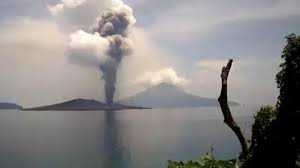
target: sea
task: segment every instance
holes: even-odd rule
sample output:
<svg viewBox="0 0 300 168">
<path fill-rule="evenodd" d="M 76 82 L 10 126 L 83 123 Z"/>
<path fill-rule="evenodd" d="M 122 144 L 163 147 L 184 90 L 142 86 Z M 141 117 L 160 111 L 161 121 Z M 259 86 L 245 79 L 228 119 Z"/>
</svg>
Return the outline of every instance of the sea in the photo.
<svg viewBox="0 0 300 168">
<path fill-rule="evenodd" d="M 211 151 L 217 159 L 232 159 L 237 157 L 241 151 L 239 143 L 233 132 L 223 122 L 223 117 L 219 107 L 205 107 L 200 108 L 160 109 L 135 110 L 113 111 L 32 111 L 0 110 L 0 168 L 166 168 L 168 160 L 178 160 L 185 161 L 198 159 L 207 152 Z M 249 107 L 241 105 L 232 108 L 233 115 L 248 139 L 251 137 L 251 126 L 253 122 L 253 115 L 258 107 Z"/>
</svg>

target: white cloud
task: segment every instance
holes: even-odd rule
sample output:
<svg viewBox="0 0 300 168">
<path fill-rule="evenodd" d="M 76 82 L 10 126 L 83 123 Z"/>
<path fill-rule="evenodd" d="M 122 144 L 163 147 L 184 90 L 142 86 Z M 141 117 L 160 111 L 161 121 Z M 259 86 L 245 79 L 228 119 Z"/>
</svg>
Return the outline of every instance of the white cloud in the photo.
<svg viewBox="0 0 300 168">
<path fill-rule="evenodd" d="M 107 55 L 106 53 L 109 47 L 109 42 L 107 38 L 104 38 L 99 35 L 99 33 L 95 33 L 93 34 L 87 33 L 82 30 L 78 30 L 70 35 L 69 50 L 70 58 L 72 59 L 71 57 L 76 57 L 81 60 L 85 60 L 85 63 L 93 66 L 97 66 L 98 67 L 101 62 L 103 62 L 108 59 Z M 75 62 L 76 58 L 74 58 Z"/>
<path fill-rule="evenodd" d="M 154 86 L 162 83 L 173 84 L 171 85 L 181 86 L 186 84 L 187 82 L 187 80 L 179 76 L 175 70 L 173 68 L 169 67 L 167 68 L 166 68 L 155 71 L 146 72 L 141 78 L 137 80 L 137 83 L 141 84 L 145 86 Z"/>
<path fill-rule="evenodd" d="M 53 16 L 56 22 L 61 26 L 60 29 L 66 32 L 73 32 L 79 29 L 87 30 L 91 28 L 91 24 L 92 26 L 96 21 L 97 16 L 103 12 L 105 10 L 112 6 L 112 1 L 110 0 L 100 0 L 102 1 L 96 0 L 64 0 L 59 3 L 53 6 L 49 5 L 48 8 L 49 11 Z"/>
<path fill-rule="evenodd" d="M 104 42 L 106 47 L 108 44 L 108 40 L 100 36 L 97 32 L 93 34 L 87 33 L 82 30 L 79 30 L 74 33 L 70 35 L 70 44 L 69 44 L 71 48 L 98 48 L 98 46 L 101 47 Z M 106 48 L 105 46 L 104 48 Z"/>
<path fill-rule="evenodd" d="M 61 2 L 53 6 L 48 6 L 48 8 L 52 15 L 56 16 L 57 15 L 61 13 L 66 9 L 64 8 L 75 8 L 85 3 L 88 0 L 62 0 Z"/>
<path fill-rule="evenodd" d="M 64 9 L 64 4 L 58 4 L 54 6 L 48 6 L 48 10 L 52 13 L 51 14 L 55 16 L 62 12 Z"/>
<path fill-rule="evenodd" d="M 83 4 L 84 2 L 85 4 L 87 0 L 62 0 L 62 2 L 65 6 L 70 8 L 74 8 Z"/>
</svg>

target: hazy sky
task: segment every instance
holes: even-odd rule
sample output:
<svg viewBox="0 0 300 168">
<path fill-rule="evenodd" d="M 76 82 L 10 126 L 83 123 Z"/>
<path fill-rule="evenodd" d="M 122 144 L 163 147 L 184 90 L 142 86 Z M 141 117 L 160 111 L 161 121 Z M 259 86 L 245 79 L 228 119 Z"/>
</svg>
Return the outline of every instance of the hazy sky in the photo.
<svg viewBox="0 0 300 168">
<path fill-rule="evenodd" d="M 300 0 L 259 0 L 245 1 L 225 0 L 221 1 L 203 0 L 124 0 L 124 2 L 132 8 L 137 21 L 131 33 L 134 49 L 134 53 L 123 61 L 119 74 L 117 97 L 125 97 L 145 88 L 160 82 L 169 82 L 177 85 L 194 94 L 209 97 L 217 97 L 219 93 L 220 81 L 219 77 L 221 66 L 226 64 L 228 58 L 234 58 L 234 63 L 229 83 L 229 89 L 230 98 L 245 104 L 274 104 L 278 93 L 275 82 L 275 77 L 280 61 L 281 51 L 285 43 L 284 37 L 291 33 L 300 34 Z M 47 104 L 78 97 L 103 99 L 103 83 L 100 73 L 97 68 L 77 65 L 70 62 L 68 55 L 68 45 L 71 34 L 78 30 L 89 31 L 102 11 L 111 7 L 112 2 L 107 0 L 3 0 L 0 3 L 0 101 L 11 101 L 29 106 Z"/>
</svg>

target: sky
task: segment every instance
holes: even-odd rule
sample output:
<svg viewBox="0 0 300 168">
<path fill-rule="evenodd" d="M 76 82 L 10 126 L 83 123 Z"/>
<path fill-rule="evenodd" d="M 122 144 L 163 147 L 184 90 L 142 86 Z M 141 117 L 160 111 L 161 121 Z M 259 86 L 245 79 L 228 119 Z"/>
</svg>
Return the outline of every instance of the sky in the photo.
<svg viewBox="0 0 300 168">
<path fill-rule="evenodd" d="M 136 22 L 131 28 L 129 37 L 132 42 L 133 53 L 123 59 L 118 72 L 116 99 L 120 99 L 134 94 L 144 89 L 162 82 L 170 83 L 183 88 L 190 93 L 205 97 L 218 97 L 220 89 L 220 70 L 229 58 L 233 58 L 234 62 L 229 79 L 229 98 L 244 104 L 275 104 L 278 93 L 274 77 L 279 70 L 281 51 L 285 44 L 284 37 L 291 33 L 300 34 L 300 0 L 264 0 L 242 1 L 228 0 L 221 1 L 203 0 L 124 0 L 123 3 L 132 9 Z M 78 65 L 70 60 L 70 36 L 80 30 L 88 33 L 93 37 L 91 30 L 101 14 L 121 0 L 1 0 L 0 5 L 0 68 L 0 102 L 14 102 L 27 106 L 45 105 L 79 97 L 103 100 L 104 96 L 103 86 L 104 82 L 101 78 L 101 72 L 93 66 Z M 90 48 L 83 50 L 86 55 L 91 55 Z"/>
</svg>

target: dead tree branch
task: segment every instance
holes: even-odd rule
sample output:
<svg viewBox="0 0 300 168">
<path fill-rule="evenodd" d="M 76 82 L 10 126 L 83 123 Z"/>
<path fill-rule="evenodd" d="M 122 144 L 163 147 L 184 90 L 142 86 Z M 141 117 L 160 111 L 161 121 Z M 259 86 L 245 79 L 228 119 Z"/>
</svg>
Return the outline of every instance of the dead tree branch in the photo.
<svg viewBox="0 0 300 168">
<path fill-rule="evenodd" d="M 242 152 L 240 156 L 240 158 L 242 158 L 247 155 L 248 149 L 248 148 L 246 140 L 240 128 L 234 120 L 234 118 L 233 118 L 228 104 L 227 91 L 227 81 L 228 77 L 232 64 L 233 60 L 231 59 L 230 59 L 225 67 L 222 68 L 221 76 L 222 82 L 222 86 L 220 95 L 218 99 L 224 118 L 224 123 L 232 129 L 232 130 L 235 134 L 237 136 L 242 148 Z"/>
</svg>

